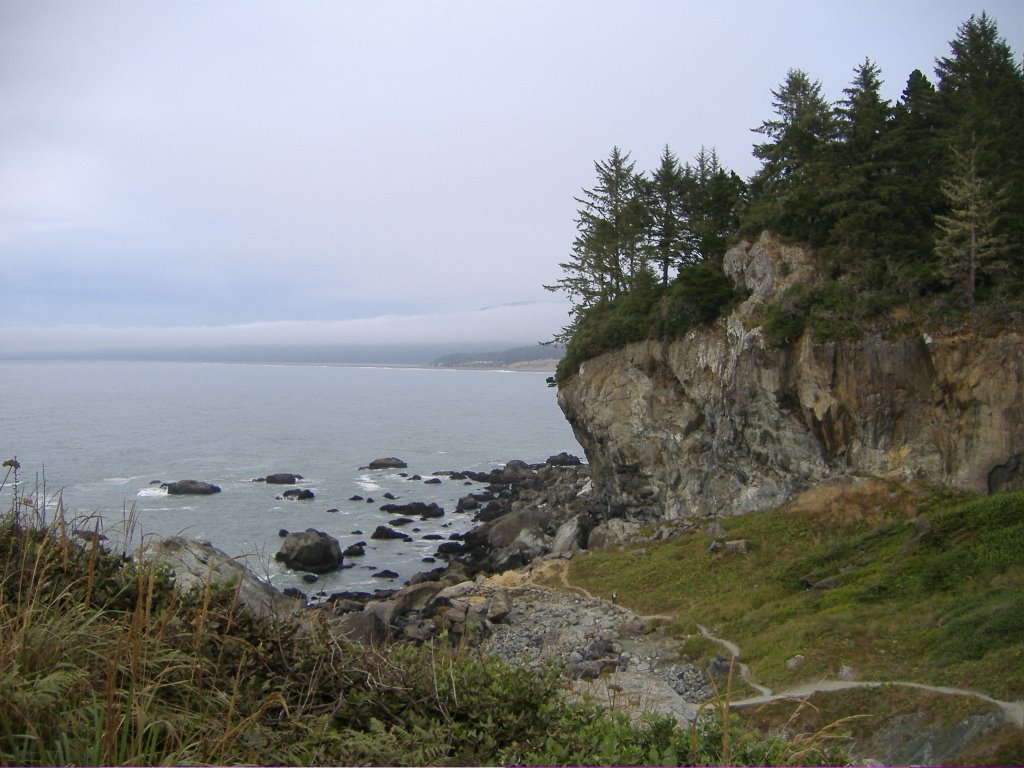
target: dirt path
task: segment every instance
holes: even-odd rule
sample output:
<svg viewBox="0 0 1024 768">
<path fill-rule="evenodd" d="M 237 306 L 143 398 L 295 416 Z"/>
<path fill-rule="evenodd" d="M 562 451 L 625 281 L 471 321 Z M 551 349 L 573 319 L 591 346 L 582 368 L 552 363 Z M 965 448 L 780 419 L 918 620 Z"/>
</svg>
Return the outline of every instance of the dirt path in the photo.
<svg viewBox="0 0 1024 768">
<path fill-rule="evenodd" d="M 873 689 L 888 685 L 904 687 L 946 695 L 972 697 L 996 706 L 1003 712 L 1006 722 L 1024 728 L 1024 701 L 1002 701 L 981 692 L 957 687 L 935 686 L 909 681 L 849 681 L 826 679 L 809 682 L 777 692 L 756 682 L 746 664 L 737 661 L 742 655 L 740 647 L 733 642 L 714 635 L 705 627 L 697 623 L 698 629 L 703 636 L 721 646 L 736 664 L 743 681 L 759 692 L 758 696 L 731 702 L 731 707 L 747 707 L 787 699 L 805 698 L 815 693 L 857 689 Z M 602 600 L 584 588 L 571 584 L 568 577 L 568 563 L 564 560 L 548 560 L 522 571 L 500 575 L 518 583 L 544 589 L 551 589 L 550 584 L 553 580 L 559 589 L 593 600 Z M 639 677 L 614 683 L 634 704 L 644 701 L 656 708 L 666 708 L 678 717 L 695 715 L 696 707 L 686 702 L 680 703 L 660 690 L 657 679 Z M 633 617 L 642 621 L 657 620 L 672 620 L 678 617 L 660 614 L 642 615 L 629 612 Z"/>
</svg>

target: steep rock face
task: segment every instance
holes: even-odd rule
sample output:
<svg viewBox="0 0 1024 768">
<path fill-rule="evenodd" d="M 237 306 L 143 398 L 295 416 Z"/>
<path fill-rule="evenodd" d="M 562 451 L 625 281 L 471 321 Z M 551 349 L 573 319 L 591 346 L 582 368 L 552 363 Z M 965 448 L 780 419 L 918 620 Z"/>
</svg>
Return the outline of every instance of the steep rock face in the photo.
<svg viewBox="0 0 1024 768">
<path fill-rule="evenodd" d="M 769 346 L 753 320 L 758 308 L 794 281 L 813 279 L 817 272 L 813 255 L 797 247 L 784 246 L 765 234 L 756 244 L 742 243 L 727 254 L 724 267 L 733 280 L 750 291 L 750 297 L 728 317 L 672 342 L 644 342 L 587 361 L 559 389 L 558 400 L 591 464 L 595 494 L 610 516 L 654 519 L 721 516 L 767 508 L 828 477 L 846 473 L 897 477 L 983 492 L 1024 486 L 1024 336 L 1015 332 L 993 337 L 964 336 L 933 338 L 923 334 L 891 341 L 876 336 L 854 341 L 815 343 L 808 334 L 786 347 Z"/>
</svg>

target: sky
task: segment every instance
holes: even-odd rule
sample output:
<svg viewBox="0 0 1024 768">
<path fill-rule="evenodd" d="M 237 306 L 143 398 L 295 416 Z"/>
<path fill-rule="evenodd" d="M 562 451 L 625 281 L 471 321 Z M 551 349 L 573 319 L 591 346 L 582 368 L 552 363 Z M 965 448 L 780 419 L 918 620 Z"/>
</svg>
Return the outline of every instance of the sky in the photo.
<svg viewBox="0 0 1024 768">
<path fill-rule="evenodd" d="M 860 2 L 711 0 L 333 0 L 0 0 L 0 357 L 44 352 L 309 342 L 381 346 L 430 341 L 489 348 L 549 339 L 568 319 L 565 299 L 542 288 L 558 279 L 575 234 L 576 196 L 595 181 L 594 164 L 617 146 L 630 153 L 639 170 L 652 170 L 666 144 L 684 161 L 713 146 L 723 164 L 746 178 L 758 170 L 752 129 L 771 117 L 771 93 L 794 67 L 807 71 L 835 101 L 866 57 L 880 66 L 886 97 L 896 100 L 914 68 L 929 75 L 969 15 L 987 11 L 1019 58 L 1024 45 L 1024 4 L 1018 0 L 864 0 Z"/>
</svg>

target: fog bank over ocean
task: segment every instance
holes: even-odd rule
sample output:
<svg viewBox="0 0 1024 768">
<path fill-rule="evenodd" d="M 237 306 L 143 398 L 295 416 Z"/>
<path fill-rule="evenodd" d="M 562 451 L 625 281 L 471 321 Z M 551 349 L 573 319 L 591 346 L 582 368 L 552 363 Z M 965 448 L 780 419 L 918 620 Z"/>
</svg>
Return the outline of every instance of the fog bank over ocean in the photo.
<svg viewBox="0 0 1024 768">
<path fill-rule="evenodd" d="M 143 327 L 110 327 L 98 325 L 12 325 L 0 327 L 5 343 L 0 352 L 0 359 L 13 360 L 64 359 L 159 360 L 351 364 L 423 364 L 450 353 L 523 346 L 549 341 L 568 321 L 568 304 L 558 300 L 520 303 L 426 315 L 393 315 L 338 321 L 292 321 L 258 322 L 219 326 Z"/>
</svg>

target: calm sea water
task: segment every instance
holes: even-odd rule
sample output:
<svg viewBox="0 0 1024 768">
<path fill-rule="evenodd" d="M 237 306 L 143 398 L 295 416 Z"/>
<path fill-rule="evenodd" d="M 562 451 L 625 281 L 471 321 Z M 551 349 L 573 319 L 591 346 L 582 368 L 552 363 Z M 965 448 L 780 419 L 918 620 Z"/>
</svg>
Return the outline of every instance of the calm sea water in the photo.
<svg viewBox="0 0 1024 768">
<path fill-rule="evenodd" d="M 537 463 L 560 451 L 583 455 L 542 374 L 401 368 L 128 362 L 45 362 L 41 363 L 0 363 L 0 390 L 3 400 L 0 458 L 19 457 L 22 494 L 45 491 L 51 510 L 59 492 L 69 516 L 99 516 L 113 539 L 122 530 L 126 512 L 134 507 L 134 538 L 181 534 L 210 541 L 230 555 L 249 555 L 249 565 L 280 587 L 299 586 L 306 592 L 386 589 L 431 566 L 421 560 L 433 554 L 439 542 L 423 539 L 423 535 L 461 533 L 474 526 L 469 515 L 454 513 L 456 499 L 478 487 L 445 478 L 439 486 L 400 476 L 466 469 L 486 471 L 514 458 Z M 281 528 L 300 532 L 308 527 L 324 530 L 346 545 L 365 540 L 367 556 L 349 561 L 357 564 L 310 585 L 274 562 Z M 403 528 L 416 542 L 370 540 L 373 529 L 396 516 L 379 511 L 385 491 L 397 496 L 397 502 L 436 501 L 447 511 L 444 519 L 417 522 Z M 311 501 L 284 501 L 274 498 L 289 487 L 253 483 L 253 478 L 287 471 L 305 476 L 297 486 L 315 492 Z M 206 497 L 168 497 L 153 481 L 202 480 L 220 485 L 222 493 Z M 408 470 L 368 471 L 359 468 L 384 455 L 406 460 Z M 385 567 L 401 574 L 394 582 L 371 576 Z M 12 487 L 3 488 L 3 507 L 9 509 Z M 349 500 L 354 495 L 373 498 L 375 503 Z"/>
</svg>

